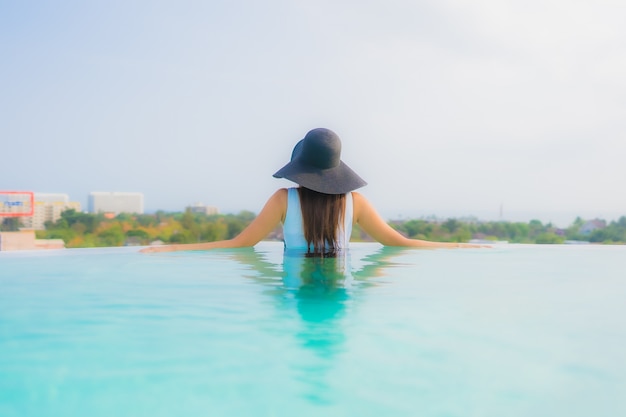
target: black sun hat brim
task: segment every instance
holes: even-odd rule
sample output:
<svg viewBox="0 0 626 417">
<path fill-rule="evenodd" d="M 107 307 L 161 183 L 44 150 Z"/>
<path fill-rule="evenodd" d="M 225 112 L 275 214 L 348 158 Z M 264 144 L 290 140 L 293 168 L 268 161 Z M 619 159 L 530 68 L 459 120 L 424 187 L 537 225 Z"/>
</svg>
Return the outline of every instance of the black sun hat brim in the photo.
<svg viewBox="0 0 626 417">
<path fill-rule="evenodd" d="M 321 193 L 330 194 L 344 194 L 367 185 L 367 183 L 342 161 L 335 167 L 329 169 L 321 170 L 304 165 L 296 158 L 279 170 L 273 176 L 277 178 L 285 178 L 307 188 Z"/>
</svg>

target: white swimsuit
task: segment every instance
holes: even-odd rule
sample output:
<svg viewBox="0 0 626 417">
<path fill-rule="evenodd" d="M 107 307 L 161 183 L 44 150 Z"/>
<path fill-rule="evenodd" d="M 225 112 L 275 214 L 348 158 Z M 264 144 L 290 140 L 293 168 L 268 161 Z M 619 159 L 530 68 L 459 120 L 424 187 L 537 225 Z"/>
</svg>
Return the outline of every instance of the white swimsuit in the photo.
<svg viewBox="0 0 626 417">
<path fill-rule="evenodd" d="M 283 227 L 284 242 L 287 249 L 307 249 L 307 244 L 304 233 L 302 214 L 299 196 L 297 188 L 288 188 L 288 199 L 287 210 Z M 345 249 L 349 247 L 349 243 L 352 230 L 353 214 L 353 202 L 351 192 L 346 194 L 344 224 L 339 226 L 337 237 L 338 248 Z"/>
</svg>

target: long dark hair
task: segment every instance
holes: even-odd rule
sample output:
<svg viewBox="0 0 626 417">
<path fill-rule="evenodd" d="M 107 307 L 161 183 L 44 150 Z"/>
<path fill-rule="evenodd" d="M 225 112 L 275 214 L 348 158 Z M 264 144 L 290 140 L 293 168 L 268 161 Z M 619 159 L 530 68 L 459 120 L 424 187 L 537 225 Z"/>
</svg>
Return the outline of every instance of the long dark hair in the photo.
<svg viewBox="0 0 626 417">
<path fill-rule="evenodd" d="M 314 191 L 304 187 L 299 187 L 298 190 L 303 220 L 304 236 L 308 246 L 308 253 L 313 256 L 334 256 L 338 249 L 338 238 L 337 234 L 340 226 L 345 221 L 345 194 L 326 194 Z M 311 246 L 313 246 L 313 251 L 311 252 Z"/>
</svg>

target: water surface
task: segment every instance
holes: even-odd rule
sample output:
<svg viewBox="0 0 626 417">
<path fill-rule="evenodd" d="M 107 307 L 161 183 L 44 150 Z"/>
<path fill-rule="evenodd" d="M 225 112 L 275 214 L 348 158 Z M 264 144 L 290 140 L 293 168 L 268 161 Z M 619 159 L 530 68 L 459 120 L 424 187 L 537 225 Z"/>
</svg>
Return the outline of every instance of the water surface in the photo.
<svg viewBox="0 0 626 417">
<path fill-rule="evenodd" d="M 255 416 L 594 416 L 626 415 L 626 318 L 626 246 L 539 246 L 507 245 L 488 250 L 420 250 L 385 248 L 375 244 L 355 244 L 347 256 L 321 261 L 283 253 L 281 243 L 263 243 L 252 249 L 141 255 L 131 248 L 0 253 L 0 416 Z"/>
</svg>

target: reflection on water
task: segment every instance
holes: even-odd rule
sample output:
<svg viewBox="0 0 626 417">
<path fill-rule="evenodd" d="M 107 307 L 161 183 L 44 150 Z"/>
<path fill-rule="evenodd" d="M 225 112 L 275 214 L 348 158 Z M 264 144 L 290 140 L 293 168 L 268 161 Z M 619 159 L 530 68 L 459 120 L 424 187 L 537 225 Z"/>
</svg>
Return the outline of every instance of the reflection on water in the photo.
<svg viewBox="0 0 626 417">
<path fill-rule="evenodd" d="M 279 314 L 296 314 L 300 318 L 298 328 L 293 334 L 307 359 L 291 366 L 297 374 L 296 379 L 302 382 L 307 388 L 304 394 L 308 399 L 317 403 L 332 403 L 332 392 L 329 388 L 329 375 L 340 354 L 345 351 L 346 340 L 345 323 L 351 308 L 358 308 L 356 295 L 373 285 L 380 285 L 380 281 L 373 279 L 385 276 L 386 269 L 394 265 L 391 259 L 407 250 L 402 248 L 382 247 L 358 260 L 359 268 L 353 268 L 352 255 L 348 250 L 334 257 L 318 258 L 305 256 L 303 252 L 286 250 L 283 254 L 282 264 L 272 263 L 264 252 L 251 248 L 242 249 L 230 252 L 234 259 L 248 266 L 253 273 L 247 277 L 265 286 L 264 294 L 272 298 Z"/>
</svg>

